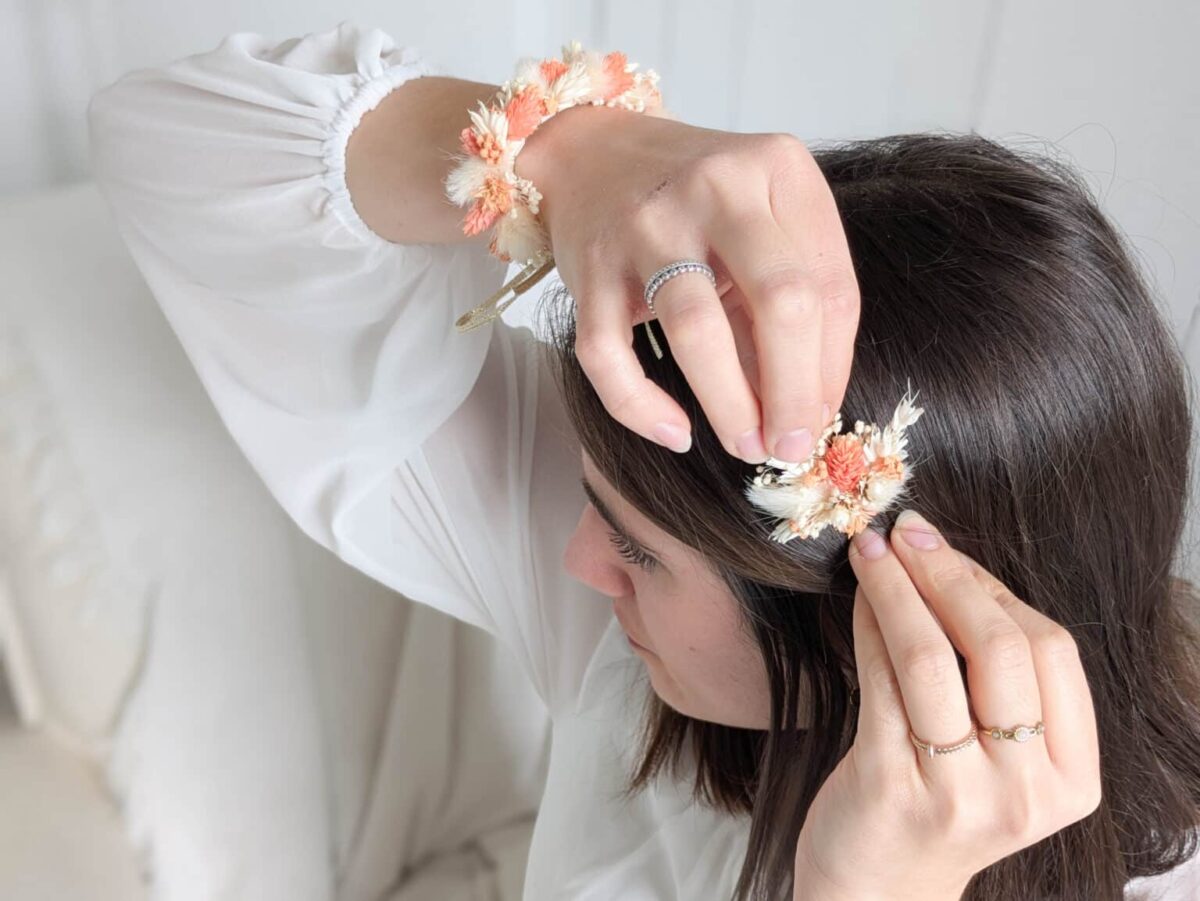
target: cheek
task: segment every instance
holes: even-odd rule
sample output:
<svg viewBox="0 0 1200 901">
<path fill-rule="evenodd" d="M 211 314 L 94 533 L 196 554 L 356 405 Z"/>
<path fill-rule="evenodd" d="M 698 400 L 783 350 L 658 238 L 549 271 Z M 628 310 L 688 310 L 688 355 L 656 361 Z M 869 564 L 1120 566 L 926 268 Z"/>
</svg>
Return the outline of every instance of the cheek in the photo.
<svg viewBox="0 0 1200 901">
<path fill-rule="evenodd" d="M 695 595 L 687 599 L 671 599 L 658 603 L 641 605 L 649 639 L 657 641 L 653 649 L 679 684 L 690 686 L 695 694 L 734 703 L 757 698 L 766 691 L 766 680 L 760 653 L 742 625 L 732 598 L 713 599 Z"/>
</svg>

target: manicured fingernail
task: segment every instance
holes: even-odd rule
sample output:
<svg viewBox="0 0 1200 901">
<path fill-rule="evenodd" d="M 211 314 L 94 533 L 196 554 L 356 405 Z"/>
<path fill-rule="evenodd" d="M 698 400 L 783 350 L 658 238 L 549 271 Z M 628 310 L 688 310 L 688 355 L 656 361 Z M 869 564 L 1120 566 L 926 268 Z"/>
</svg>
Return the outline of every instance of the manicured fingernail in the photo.
<svg viewBox="0 0 1200 901">
<path fill-rule="evenodd" d="M 690 431 L 673 424 L 664 422 L 657 425 L 653 433 L 653 438 L 659 443 L 678 453 L 685 453 L 691 448 L 692 440 Z"/>
<path fill-rule="evenodd" d="M 887 552 L 886 540 L 876 531 L 868 528 L 854 536 L 852 540 L 859 553 L 867 560 L 876 560 L 880 558 Z"/>
<path fill-rule="evenodd" d="M 761 428 L 756 427 L 745 432 L 735 442 L 740 457 L 747 462 L 755 464 L 765 462 L 767 456 L 761 433 Z"/>
<path fill-rule="evenodd" d="M 905 509 L 898 516 L 895 525 L 904 541 L 910 546 L 918 549 L 929 550 L 935 549 L 940 546 L 941 541 L 937 530 L 924 519 L 920 514 L 913 510 Z"/>
<path fill-rule="evenodd" d="M 812 435 L 809 429 L 803 428 L 786 434 L 776 442 L 774 457 L 790 462 L 802 462 L 810 455 L 813 445 Z"/>
</svg>

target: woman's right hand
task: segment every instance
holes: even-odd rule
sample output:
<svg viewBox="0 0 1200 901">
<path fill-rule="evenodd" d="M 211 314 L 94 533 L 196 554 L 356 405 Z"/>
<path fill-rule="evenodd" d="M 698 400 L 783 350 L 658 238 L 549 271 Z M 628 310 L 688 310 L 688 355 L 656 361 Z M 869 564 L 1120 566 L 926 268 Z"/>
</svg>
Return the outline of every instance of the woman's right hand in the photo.
<svg viewBox="0 0 1200 901">
<path fill-rule="evenodd" d="M 517 174 L 531 179 L 543 195 L 539 213 L 549 233 L 558 274 L 577 302 L 576 355 L 610 415 L 643 437 L 673 446 L 655 433 L 661 423 L 674 426 L 687 437 L 691 426 L 682 407 L 645 375 L 631 347 L 632 327 L 652 318 L 642 296 L 643 285 L 658 268 L 683 257 L 707 261 L 716 271 L 716 288 L 703 275 L 688 273 L 669 280 L 654 297 L 657 317 L 680 367 L 726 451 L 748 462 L 762 462 L 767 454 L 788 461 L 803 461 L 841 403 L 848 382 L 859 315 L 858 287 L 840 218 L 829 185 L 802 141 L 784 133 L 741 134 L 692 126 L 667 117 L 599 106 L 566 109 L 546 121 L 527 140 L 516 160 Z"/>
</svg>

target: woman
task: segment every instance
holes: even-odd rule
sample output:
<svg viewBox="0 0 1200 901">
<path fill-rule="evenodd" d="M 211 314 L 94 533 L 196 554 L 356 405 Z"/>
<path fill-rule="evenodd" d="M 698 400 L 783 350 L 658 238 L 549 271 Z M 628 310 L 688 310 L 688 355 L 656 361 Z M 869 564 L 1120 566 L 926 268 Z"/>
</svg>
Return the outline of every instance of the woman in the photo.
<svg viewBox="0 0 1200 901">
<path fill-rule="evenodd" d="M 130 75 L 98 94 L 90 109 L 95 171 L 133 254 L 233 435 L 284 508 L 310 536 L 396 591 L 492 632 L 517 655 L 554 719 L 553 757 L 524 881 L 526 898 L 1120 898 L 1129 878 L 1163 873 L 1192 857 L 1200 807 L 1197 641 L 1184 618 L 1197 602 L 1169 573 L 1180 542 L 1190 435 L 1182 362 L 1119 238 L 1069 173 L 974 137 L 901 136 L 821 151 L 602 108 L 561 112 L 530 139 L 517 167 L 544 190 L 543 213 L 566 289 L 547 295 L 550 346 L 502 323 L 458 335 L 452 321 L 502 284 L 506 267 L 458 230 L 462 211 L 443 203 L 440 186 L 468 106 L 497 87 L 434 77 L 432 66 L 380 33 L 346 26 L 275 45 L 242 33 L 208 53 Z M 909 433 L 911 502 L 932 521 L 888 535 L 898 504 L 847 543 L 842 533 L 780 543 L 744 491 L 769 447 L 776 462 L 804 461 L 833 410 L 847 422 L 886 423 L 909 382 L 925 412 Z M 704 253 L 721 271 L 717 289 L 694 277 L 672 279 L 658 293 L 656 325 L 636 293 L 658 265 Z M 956 752 L 924 756 L 912 746 L 950 748 L 974 725 L 1045 724 L 1024 742 L 980 732 Z M 680 453 L 653 433 L 659 420 L 692 430 Z M 802 315 L 824 293 L 827 318 Z M 808 443 L 782 438 L 807 426 Z"/>
</svg>

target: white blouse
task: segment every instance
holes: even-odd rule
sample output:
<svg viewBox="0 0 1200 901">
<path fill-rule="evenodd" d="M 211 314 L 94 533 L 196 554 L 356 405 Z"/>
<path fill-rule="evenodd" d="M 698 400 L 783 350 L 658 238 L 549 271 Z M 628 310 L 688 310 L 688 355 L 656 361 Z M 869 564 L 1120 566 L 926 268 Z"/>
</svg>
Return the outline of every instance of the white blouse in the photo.
<svg viewBox="0 0 1200 901">
<path fill-rule="evenodd" d="M 253 33 L 234 33 L 215 48 L 160 68 L 134 71 L 95 95 L 89 108 L 94 176 L 114 212 L 120 232 L 232 436 L 280 504 L 306 533 L 350 564 L 399 593 L 491 632 L 514 653 L 554 722 L 550 766 L 526 868 L 525 899 L 717 900 L 730 897 L 745 854 L 749 822 L 692 804 L 686 787 L 664 780 L 628 804 L 617 797 L 631 771 L 642 699 L 649 685 L 604 596 L 566 575 L 561 561 L 583 504 L 579 450 L 531 330 L 497 322 L 459 334 L 453 320 L 502 285 L 508 269 L 478 241 L 450 245 L 390 243 L 368 229 L 353 208 L 344 179 L 345 142 L 363 115 L 408 78 L 445 72 L 380 31 L 344 23 L 333 29 L 275 43 Z M 1196 898 L 1194 882 L 1179 893 L 1144 898 Z"/>
</svg>

